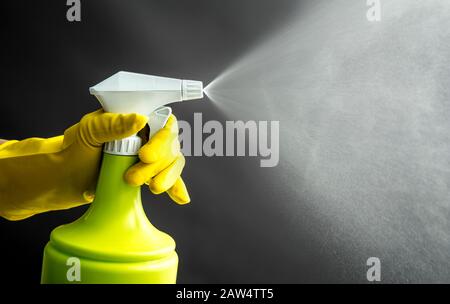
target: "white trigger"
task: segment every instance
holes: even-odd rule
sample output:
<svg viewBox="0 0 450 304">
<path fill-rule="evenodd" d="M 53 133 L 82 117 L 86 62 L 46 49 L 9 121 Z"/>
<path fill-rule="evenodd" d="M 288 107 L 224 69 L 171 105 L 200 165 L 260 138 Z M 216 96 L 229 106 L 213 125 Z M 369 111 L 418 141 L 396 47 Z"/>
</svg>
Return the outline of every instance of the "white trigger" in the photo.
<svg viewBox="0 0 450 304">
<path fill-rule="evenodd" d="M 157 109 L 152 113 L 149 116 L 148 124 L 150 129 L 150 131 L 149 138 L 153 137 L 154 134 L 162 128 L 164 127 L 167 122 L 168 119 L 172 113 L 172 109 L 170 107 L 164 106 Z"/>
</svg>

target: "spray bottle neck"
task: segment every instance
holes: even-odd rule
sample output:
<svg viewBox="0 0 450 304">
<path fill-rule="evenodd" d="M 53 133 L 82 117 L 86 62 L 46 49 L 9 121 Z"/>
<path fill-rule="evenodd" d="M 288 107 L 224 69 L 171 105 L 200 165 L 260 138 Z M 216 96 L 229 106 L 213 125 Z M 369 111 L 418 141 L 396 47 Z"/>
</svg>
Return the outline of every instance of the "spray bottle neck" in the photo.
<svg viewBox="0 0 450 304">
<path fill-rule="evenodd" d="M 138 161 L 138 157 L 133 155 L 129 156 L 119 155 L 104 153 L 96 191 L 96 197 L 89 210 L 86 219 L 89 220 L 99 220 L 103 222 L 105 216 L 107 215 L 111 221 L 123 221 L 127 222 L 130 220 L 148 222 L 147 218 L 142 207 L 140 187 L 130 186 L 124 180 L 124 175 L 127 170 Z"/>
<path fill-rule="evenodd" d="M 136 134 L 129 137 L 105 143 L 104 148 L 104 152 L 109 154 L 118 155 L 122 155 L 133 156 L 138 155 L 138 152 L 142 145 L 142 139 Z"/>
</svg>

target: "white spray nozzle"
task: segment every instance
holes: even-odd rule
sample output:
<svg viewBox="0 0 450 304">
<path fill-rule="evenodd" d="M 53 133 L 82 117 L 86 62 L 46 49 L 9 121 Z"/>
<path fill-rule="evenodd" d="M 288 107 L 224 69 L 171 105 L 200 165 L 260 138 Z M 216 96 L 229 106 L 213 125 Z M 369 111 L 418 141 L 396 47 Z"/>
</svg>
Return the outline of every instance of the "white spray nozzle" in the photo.
<svg viewBox="0 0 450 304">
<path fill-rule="evenodd" d="M 183 100 L 188 100 L 199 99 L 203 98 L 203 84 L 201 81 L 187 80 L 182 80 L 182 96 Z"/>
</svg>

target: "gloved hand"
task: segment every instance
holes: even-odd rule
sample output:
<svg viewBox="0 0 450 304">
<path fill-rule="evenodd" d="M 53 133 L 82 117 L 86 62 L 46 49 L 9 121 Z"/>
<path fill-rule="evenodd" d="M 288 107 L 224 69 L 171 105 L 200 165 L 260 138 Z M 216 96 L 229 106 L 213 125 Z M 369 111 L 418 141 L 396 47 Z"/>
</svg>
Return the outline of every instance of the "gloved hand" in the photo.
<svg viewBox="0 0 450 304">
<path fill-rule="evenodd" d="M 119 139 L 133 135 L 144 127 L 148 117 L 137 114 L 121 114 L 105 113 L 101 110 L 83 116 L 81 121 L 65 131 L 64 135 L 46 139 L 32 138 L 20 141 L 9 141 L 0 145 L 0 216 L 12 220 L 20 220 L 45 211 L 66 209 L 92 202 L 99 171 L 102 152 L 102 143 Z M 177 120 L 172 114 L 165 127 L 155 134 L 152 139 L 141 148 L 139 155 L 141 161 L 128 170 L 124 178 L 129 183 L 136 186 L 147 182 L 153 193 L 158 194 L 166 191 L 173 200 L 179 204 L 189 203 L 190 199 L 183 181 L 180 176 L 184 165 L 184 158 L 179 149 Z"/>
</svg>

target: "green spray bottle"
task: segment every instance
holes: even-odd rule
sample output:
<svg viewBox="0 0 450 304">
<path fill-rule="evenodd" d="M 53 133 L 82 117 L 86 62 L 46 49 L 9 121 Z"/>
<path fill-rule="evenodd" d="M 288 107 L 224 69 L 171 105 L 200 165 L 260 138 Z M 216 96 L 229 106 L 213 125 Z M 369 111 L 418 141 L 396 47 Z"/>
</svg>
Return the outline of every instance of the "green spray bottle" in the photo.
<svg viewBox="0 0 450 304">
<path fill-rule="evenodd" d="M 176 283 L 178 257 L 175 251 L 175 241 L 167 234 L 160 231 L 150 223 L 142 207 L 140 187 L 130 186 L 124 180 L 124 175 L 128 168 L 138 161 L 138 151 L 142 144 L 140 136 L 136 135 L 104 144 L 103 157 L 94 201 L 83 216 L 70 224 L 60 226 L 53 230 L 44 251 L 41 283 Z M 150 137 L 163 127 L 171 113 L 171 109 L 163 105 L 175 102 L 203 98 L 203 86 L 201 81 L 183 80 L 125 72 L 119 72 L 89 89 L 90 93 L 96 96 L 106 112 L 119 113 L 137 113 L 149 116 Z"/>
</svg>

